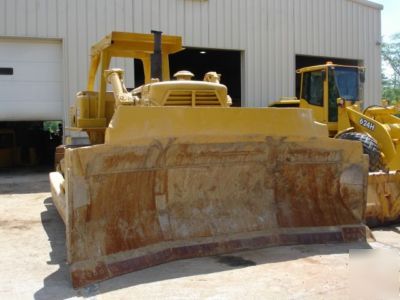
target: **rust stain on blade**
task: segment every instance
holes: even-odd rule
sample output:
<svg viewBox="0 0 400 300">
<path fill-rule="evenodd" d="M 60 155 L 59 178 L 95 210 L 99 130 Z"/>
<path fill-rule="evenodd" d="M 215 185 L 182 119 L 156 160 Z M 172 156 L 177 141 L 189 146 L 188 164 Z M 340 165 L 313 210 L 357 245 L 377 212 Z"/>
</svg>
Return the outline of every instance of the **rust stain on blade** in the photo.
<svg viewBox="0 0 400 300">
<path fill-rule="evenodd" d="M 76 175 L 73 168 L 69 169 L 69 188 L 75 192 L 66 194 L 67 207 L 73 208 L 67 223 L 67 249 L 74 285 L 79 286 L 171 260 L 269 246 L 302 243 L 340 241 L 363 238 L 362 231 L 349 234 L 341 229 L 353 226 L 363 228 L 362 221 L 366 189 L 366 163 L 360 147 L 355 150 L 353 144 L 326 138 L 322 144 L 320 139 L 290 140 L 278 137 L 240 137 L 234 142 L 203 143 L 195 138 L 161 140 L 145 145 L 108 146 L 104 145 L 89 148 L 75 149 L 66 153 L 67 159 L 78 162 L 82 167 Z M 90 201 L 85 205 L 75 205 L 79 198 L 75 196 L 84 186 Z"/>
<path fill-rule="evenodd" d="M 367 224 L 371 226 L 375 226 L 384 225 L 388 223 L 398 222 L 400 219 L 400 173 L 392 171 L 387 173 L 383 172 L 374 173 L 370 173 L 368 179 L 368 192 L 366 212 L 365 213 Z"/>
</svg>

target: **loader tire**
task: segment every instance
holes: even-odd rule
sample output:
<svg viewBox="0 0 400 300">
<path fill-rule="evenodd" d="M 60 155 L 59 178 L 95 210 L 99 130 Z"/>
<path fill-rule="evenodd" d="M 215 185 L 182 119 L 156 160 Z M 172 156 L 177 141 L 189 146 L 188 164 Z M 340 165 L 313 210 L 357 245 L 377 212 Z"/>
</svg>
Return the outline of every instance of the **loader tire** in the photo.
<svg viewBox="0 0 400 300">
<path fill-rule="evenodd" d="M 369 155 L 369 172 L 377 172 L 385 169 L 382 160 L 380 150 L 377 143 L 375 139 L 367 135 L 356 132 L 347 132 L 342 134 L 337 137 L 339 139 L 358 141 L 362 143 L 363 153 Z"/>
</svg>

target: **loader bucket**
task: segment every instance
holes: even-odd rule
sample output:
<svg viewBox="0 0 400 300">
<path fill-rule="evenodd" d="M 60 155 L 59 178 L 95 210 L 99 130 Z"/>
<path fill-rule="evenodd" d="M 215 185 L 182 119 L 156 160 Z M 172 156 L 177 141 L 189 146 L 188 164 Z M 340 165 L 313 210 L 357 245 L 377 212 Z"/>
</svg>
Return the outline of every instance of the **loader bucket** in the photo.
<svg viewBox="0 0 400 300">
<path fill-rule="evenodd" d="M 174 260 L 271 246 L 365 240 L 368 229 L 362 224 L 366 203 L 368 160 L 362 153 L 361 144 L 328 138 L 326 128 L 313 122 L 311 111 L 292 109 L 154 108 L 122 107 L 116 113 L 107 133 L 106 144 L 65 150 L 65 196 L 60 198 L 61 189 L 54 189 L 53 195 L 58 203 L 65 201 L 64 207 L 67 238 L 67 251 L 73 286 L 78 287 L 126 273 Z M 61 184 L 58 176 L 50 175 L 54 178 L 52 184 Z M 288 127 L 287 120 L 299 125 Z"/>
<path fill-rule="evenodd" d="M 368 184 L 367 208 L 366 211 L 366 221 L 369 226 L 379 226 L 400 221 L 400 173 L 395 171 L 386 172 L 369 173 Z"/>
</svg>

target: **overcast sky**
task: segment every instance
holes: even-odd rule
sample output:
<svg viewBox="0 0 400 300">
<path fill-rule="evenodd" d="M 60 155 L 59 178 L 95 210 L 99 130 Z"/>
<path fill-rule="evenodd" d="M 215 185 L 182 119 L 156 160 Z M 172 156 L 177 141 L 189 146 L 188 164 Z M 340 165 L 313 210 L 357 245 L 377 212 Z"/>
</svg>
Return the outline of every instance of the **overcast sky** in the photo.
<svg viewBox="0 0 400 300">
<path fill-rule="evenodd" d="M 400 0 L 373 0 L 373 2 L 379 3 L 383 5 L 384 5 L 384 9 L 382 13 L 382 34 L 384 37 L 384 39 L 395 33 L 400 33 Z"/>
</svg>

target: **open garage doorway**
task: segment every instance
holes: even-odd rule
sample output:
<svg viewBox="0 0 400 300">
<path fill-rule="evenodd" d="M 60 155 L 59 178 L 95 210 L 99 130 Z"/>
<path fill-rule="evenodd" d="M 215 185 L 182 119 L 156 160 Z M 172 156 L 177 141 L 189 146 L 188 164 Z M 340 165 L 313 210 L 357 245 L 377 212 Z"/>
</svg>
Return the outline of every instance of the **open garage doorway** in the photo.
<svg viewBox="0 0 400 300">
<path fill-rule="evenodd" d="M 63 79 L 63 65 L 62 44 L 60 40 L 48 39 L 20 38 L 0 38 L 0 170 L 23 167 L 37 170 L 44 166 L 48 168 L 54 166 L 54 157 L 55 147 L 61 143 L 62 133 L 62 122 L 50 120 L 62 120 L 64 108 L 63 94 L 64 88 Z"/>
<path fill-rule="evenodd" d="M 170 66 L 171 78 L 178 71 L 183 70 L 187 70 L 191 72 L 195 75 L 194 80 L 203 80 L 204 74 L 210 71 L 214 71 L 221 75 L 221 83 L 227 86 L 229 95 L 231 96 L 233 102 L 233 106 L 241 107 L 241 51 L 233 50 L 220 50 L 196 48 L 186 48 L 186 49 L 170 56 Z M 135 60 L 135 87 L 143 84 L 144 80 L 143 67 L 140 61 Z"/>
<path fill-rule="evenodd" d="M 296 70 L 301 68 L 306 67 L 317 65 L 321 65 L 325 64 L 329 61 L 335 64 L 352 65 L 359 65 L 359 66 L 363 64 L 362 60 L 338 58 L 328 57 L 310 56 L 304 55 L 296 55 Z M 301 82 L 300 81 L 301 79 L 299 74 L 297 74 L 296 77 L 296 97 L 300 98 L 300 86 Z"/>
<path fill-rule="evenodd" d="M 55 150 L 58 145 L 62 144 L 63 130 L 63 126 L 61 121 L 18 121 L 14 122 L 0 122 L 0 170 L 6 170 L 19 168 L 51 169 L 54 167 L 55 155 Z"/>
</svg>

